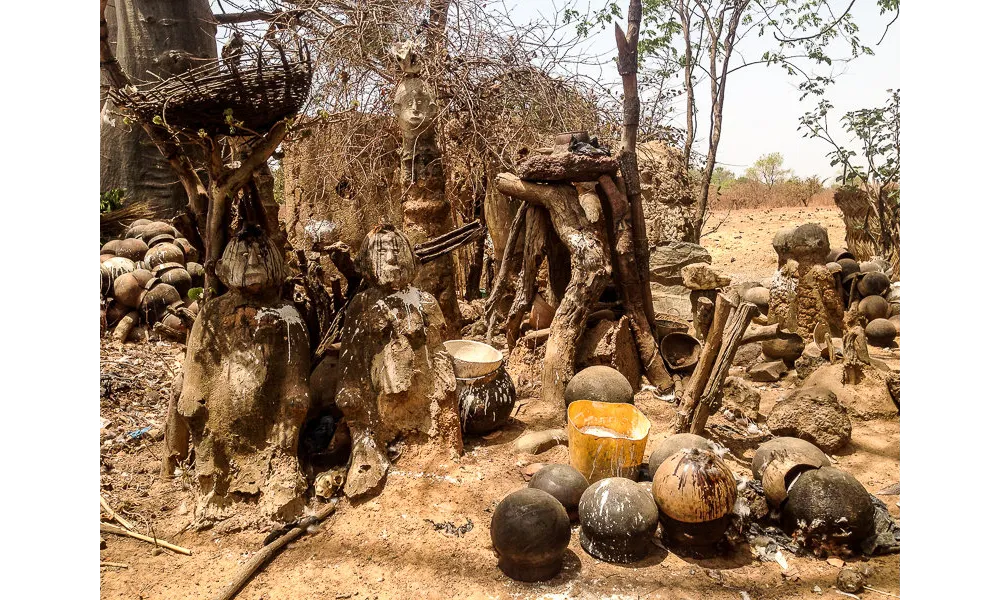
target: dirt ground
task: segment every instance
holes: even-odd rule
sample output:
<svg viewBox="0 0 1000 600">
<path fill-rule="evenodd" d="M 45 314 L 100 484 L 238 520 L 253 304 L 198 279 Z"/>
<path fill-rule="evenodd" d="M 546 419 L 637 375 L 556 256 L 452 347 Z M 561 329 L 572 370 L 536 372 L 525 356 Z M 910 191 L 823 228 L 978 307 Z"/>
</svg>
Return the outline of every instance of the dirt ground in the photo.
<svg viewBox="0 0 1000 600">
<path fill-rule="evenodd" d="M 786 574 L 777 563 L 757 561 L 744 543 L 731 554 L 711 559 L 685 558 L 658 548 L 644 561 L 626 566 L 599 562 L 581 549 L 575 526 L 561 575 L 545 583 L 527 584 L 511 581 L 497 569 L 488 532 L 493 508 L 507 494 L 526 485 L 521 470 L 530 463 L 568 462 L 568 449 L 560 445 L 538 456 L 516 455 L 512 443 L 524 431 L 563 426 L 561 411 L 538 402 L 541 353 L 518 347 L 514 358 L 525 363 L 516 376 L 520 400 L 512 420 L 497 437 L 467 439 L 465 455 L 457 463 L 423 464 L 404 449 L 380 496 L 356 506 L 341 500 L 336 513 L 311 533 L 292 543 L 241 591 L 238 599 L 437 598 L 615 598 L 713 599 L 844 598 L 833 587 L 839 568 L 820 558 L 792 556 Z M 102 598 L 142 599 L 212 598 L 222 590 L 260 547 L 270 527 L 245 528 L 224 522 L 202 532 L 189 529 L 193 505 L 188 476 L 163 482 L 158 475 L 162 425 L 170 382 L 180 367 L 183 346 L 163 343 L 117 349 L 102 341 L 102 391 L 101 492 L 116 509 L 135 522 L 138 529 L 191 549 L 193 556 L 175 554 L 129 538 L 106 535 L 101 561 L 128 564 L 127 568 L 101 567 Z M 733 273 L 735 282 L 769 279 L 776 261 L 769 241 L 778 228 L 812 221 L 826 224 L 834 245 L 843 243 L 844 229 L 836 208 L 733 211 L 719 229 L 704 240 L 716 263 Z M 853 422 L 853 441 L 833 457 L 837 466 L 853 474 L 873 493 L 899 481 L 899 415 L 861 395 L 849 407 Z M 759 439 L 746 438 L 720 414 L 712 416 L 707 434 L 732 450 L 726 461 L 738 476 L 750 477 L 749 464 Z M 898 596 L 900 556 L 847 559 L 871 568 L 868 586 Z M 673 406 L 644 391 L 637 396 L 636 405 L 653 423 L 646 454 L 664 437 L 673 418 Z M 793 387 L 794 375 L 774 384 L 754 384 L 762 394 L 761 419 Z M 465 524 L 471 520 L 472 530 L 458 537 L 435 530 L 434 523 Z M 873 351 L 874 355 L 898 367 L 899 351 Z M 879 496 L 899 519 L 899 495 Z M 889 598 L 871 590 L 861 597 Z"/>
</svg>

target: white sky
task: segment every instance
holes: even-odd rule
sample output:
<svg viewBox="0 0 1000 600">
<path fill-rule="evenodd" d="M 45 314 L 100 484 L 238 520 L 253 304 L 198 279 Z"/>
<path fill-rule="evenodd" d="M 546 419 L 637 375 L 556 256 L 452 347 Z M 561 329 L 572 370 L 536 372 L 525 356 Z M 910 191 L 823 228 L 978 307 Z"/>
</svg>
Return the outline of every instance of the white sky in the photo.
<svg viewBox="0 0 1000 600">
<path fill-rule="evenodd" d="M 718 162 L 739 175 L 761 155 L 778 151 L 785 157 L 785 166 L 803 177 L 818 173 L 822 178 L 836 176 L 837 170 L 830 167 L 826 154 L 832 149 L 825 141 L 803 138 L 797 130 L 799 116 L 816 105 L 814 100 L 799 101 L 798 83 L 779 68 L 756 65 L 741 70 L 730 76 L 727 86 Z M 875 0 L 858 0 L 851 10 L 862 41 L 873 49 L 875 56 L 863 56 L 840 68 L 841 74 L 826 95 L 836 108 L 830 120 L 832 125 L 845 111 L 880 105 L 886 101 L 886 89 L 899 87 L 899 30 L 901 18 L 892 26 L 881 45 L 875 46 L 892 16 L 880 15 Z M 604 69 L 591 71 L 596 77 L 600 71 L 605 81 L 618 76 L 611 58 L 616 53 L 612 28 L 594 33 L 588 41 L 588 51 L 605 59 Z M 506 0 L 512 19 L 521 24 L 541 18 L 550 21 L 555 10 L 550 0 Z M 701 120 L 696 148 L 704 152 L 708 131 L 709 99 L 707 85 L 697 92 Z M 744 53 L 748 60 L 759 59 L 764 48 L 753 35 L 744 40 Z M 683 125 L 683 105 L 678 105 L 678 125 Z M 586 0 L 576 2 L 577 10 L 583 11 L 589 4 Z M 589 6 L 596 8 L 604 4 L 603 0 L 594 0 Z M 619 5 L 627 8 L 627 0 L 619 0 Z"/>
</svg>

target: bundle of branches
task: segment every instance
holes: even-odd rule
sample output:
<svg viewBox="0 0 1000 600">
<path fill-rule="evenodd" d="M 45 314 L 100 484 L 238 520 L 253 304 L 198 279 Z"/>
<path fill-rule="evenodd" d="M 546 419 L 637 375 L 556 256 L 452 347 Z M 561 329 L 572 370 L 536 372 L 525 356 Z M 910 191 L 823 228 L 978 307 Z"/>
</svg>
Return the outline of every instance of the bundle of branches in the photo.
<svg viewBox="0 0 1000 600">
<path fill-rule="evenodd" d="M 124 88 L 110 88 L 109 95 L 116 104 L 134 115 L 170 128 L 183 129 L 203 135 L 243 135 L 248 132 L 265 133 L 277 122 L 297 112 L 307 99 L 312 77 L 312 65 L 307 48 L 293 36 L 297 46 L 294 52 L 288 52 L 272 38 L 254 49 L 245 49 L 241 43 L 230 55 L 218 61 L 212 60 L 164 80 L 140 83 Z"/>
</svg>

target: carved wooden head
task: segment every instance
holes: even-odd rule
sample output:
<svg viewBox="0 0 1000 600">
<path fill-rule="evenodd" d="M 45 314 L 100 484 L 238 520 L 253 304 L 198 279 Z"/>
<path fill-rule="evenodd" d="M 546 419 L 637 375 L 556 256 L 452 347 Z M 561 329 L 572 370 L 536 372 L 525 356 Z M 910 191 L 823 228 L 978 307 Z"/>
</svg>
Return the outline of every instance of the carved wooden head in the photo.
<svg viewBox="0 0 1000 600">
<path fill-rule="evenodd" d="M 404 137 L 414 138 L 430 128 L 438 113 L 438 107 L 432 92 L 422 79 L 414 78 L 405 78 L 400 82 L 394 98 L 393 109 Z"/>
<path fill-rule="evenodd" d="M 416 75 L 421 71 L 420 58 L 416 44 L 413 40 L 407 40 L 402 42 L 397 42 L 391 45 L 390 49 L 390 53 L 396 61 L 397 65 L 405 75 Z"/>
<path fill-rule="evenodd" d="M 371 285 L 381 288 L 400 290 L 409 285 L 417 274 L 417 259 L 408 239 L 391 224 L 383 224 L 372 230 L 362 242 L 357 259 L 359 269 L 364 279 Z"/>
<path fill-rule="evenodd" d="M 277 247 L 258 226 L 251 224 L 245 227 L 228 243 L 216 267 L 216 272 L 221 282 L 228 288 L 256 295 L 272 293 L 278 290 L 285 280 L 285 268 L 280 251 Z"/>
</svg>

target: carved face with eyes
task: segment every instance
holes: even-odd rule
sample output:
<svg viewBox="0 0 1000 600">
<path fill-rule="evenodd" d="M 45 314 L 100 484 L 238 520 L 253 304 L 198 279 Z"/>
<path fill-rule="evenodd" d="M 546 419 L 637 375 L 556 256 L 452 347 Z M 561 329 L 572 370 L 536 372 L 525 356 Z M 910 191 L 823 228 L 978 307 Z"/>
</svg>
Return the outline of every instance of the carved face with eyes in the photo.
<svg viewBox="0 0 1000 600">
<path fill-rule="evenodd" d="M 438 108 L 435 99 L 426 85 L 421 79 L 413 78 L 406 78 L 401 81 L 394 97 L 393 112 L 397 118 L 404 137 L 413 138 L 427 130 L 431 125 L 438 112 Z"/>
<path fill-rule="evenodd" d="M 401 290 L 410 284 L 416 276 L 417 260 L 408 239 L 391 225 L 382 225 L 370 232 L 363 241 L 358 256 L 359 267 L 364 278 L 375 287 L 397 290 Z"/>
</svg>

